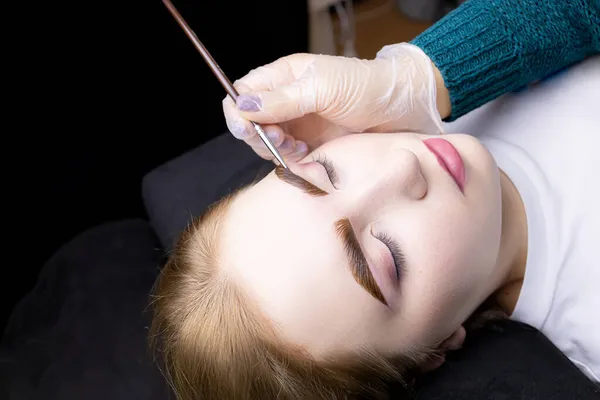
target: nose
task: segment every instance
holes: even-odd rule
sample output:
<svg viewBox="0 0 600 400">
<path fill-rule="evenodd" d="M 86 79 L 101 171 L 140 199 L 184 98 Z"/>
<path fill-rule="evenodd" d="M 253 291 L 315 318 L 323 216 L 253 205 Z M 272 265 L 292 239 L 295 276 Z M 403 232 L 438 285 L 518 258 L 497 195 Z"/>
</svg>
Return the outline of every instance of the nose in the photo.
<svg viewBox="0 0 600 400">
<path fill-rule="evenodd" d="M 378 163 L 371 168 L 366 169 L 362 178 L 363 182 L 359 186 L 363 188 L 358 195 L 362 199 L 357 199 L 359 204 L 365 202 L 371 206 L 375 203 L 391 201 L 417 201 L 424 198 L 427 192 L 427 183 L 423 175 L 420 162 L 416 154 L 409 150 L 403 148 L 399 149 L 391 149 L 382 157 Z"/>
</svg>

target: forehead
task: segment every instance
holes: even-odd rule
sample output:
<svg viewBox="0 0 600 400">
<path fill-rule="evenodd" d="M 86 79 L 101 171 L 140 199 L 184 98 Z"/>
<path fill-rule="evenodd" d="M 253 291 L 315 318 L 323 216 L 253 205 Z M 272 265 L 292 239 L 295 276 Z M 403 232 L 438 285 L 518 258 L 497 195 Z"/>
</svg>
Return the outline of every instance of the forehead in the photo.
<svg viewBox="0 0 600 400">
<path fill-rule="evenodd" d="M 273 183 L 277 178 L 270 176 L 242 194 L 233 203 L 229 211 L 223 237 L 228 267 L 240 274 L 255 289 L 284 284 L 287 277 L 296 277 L 304 276 L 303 270 L 309 265 L 320 264 L 329 266 L 340 261 L 331 250 L 333 230 L 332 231 L 333 218 L 322 205 L 317 204 L 298 190 L 283 183 Z M 273 276 L 269 279 L 263 276 L 267 273 Z M 255 279 L 256 274 L 261 275 L 261 279 Z M 330 251 L 322 251 L 329 247 Z M 326 272 L 326 266 L 321 271 Z"/>
<path fill-rule="evenodd" d="M 366 292 L 359 287 L 348 270 L 346 258 L 334 230 L 334 223 L 340 216 L 334 209 L 329 208 L 326 201 L 320 201 L 281 181 L 273 175 L 269 175 L 255 186 L 242 193 L 231 205 L 223 233 L 223 254 L 225 267 L 237 278 L 271 320 L 277 324 L 288 338 L 299 344 L 315 345 L 313 332 L 323 332 L 323 325 L 328 324 L 327 334 L 340 340 L 352 327 L 347 326 L 357 319 L 349 314 L 355 314 L 361 306 L 372 307 L 373 301 Z M 329 341 L 325 333 L 318 339 L 325 345 Z"/>
</svg>

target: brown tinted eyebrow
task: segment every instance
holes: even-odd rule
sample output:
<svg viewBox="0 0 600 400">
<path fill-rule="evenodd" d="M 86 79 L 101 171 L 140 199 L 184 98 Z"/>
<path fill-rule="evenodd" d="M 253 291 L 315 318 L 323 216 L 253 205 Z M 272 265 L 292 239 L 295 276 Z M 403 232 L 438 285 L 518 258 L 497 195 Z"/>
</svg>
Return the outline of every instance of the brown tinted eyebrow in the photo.
<svg viewBox="0 0 600 400">
<path fill-rule="evenodd" d="M 346 254 L 348 258 L 350 271 L 357 282 L 370 294 L 385 305 L 388 305 L 379 287 L 372 274 L 354 231 L 349 220 L 345 218 L 337 221 L 334 225 L 336 233 L 343 243 Z"/>
<path fill-rule="evenodd" d="M 387 303 L 379 287 L 372 274 L 354 231 L 348 219 L 342 219 L 335 222 L 334 227 L 337 235 L 343 243 L 344 250 L 348 259 L 350 271 L 355 279 L 368 293 L 387 306 Z M 329 194 L 287 169 L 277 165 L 275 169 L 276 176 L 283 181 L 300 189 L 312 196 L 325 196 Z"/>
<path fill-rule="evenodd" d="M 329 194 L 301 177 L 295 174 L 288 169 L 286 169 L 281 166 L 277 166 L 275 169 L 275 173 L 278 178 L 283 181 L 302 190 L 306 193 L 314 197 L 325 196 Z"/>
</svg>

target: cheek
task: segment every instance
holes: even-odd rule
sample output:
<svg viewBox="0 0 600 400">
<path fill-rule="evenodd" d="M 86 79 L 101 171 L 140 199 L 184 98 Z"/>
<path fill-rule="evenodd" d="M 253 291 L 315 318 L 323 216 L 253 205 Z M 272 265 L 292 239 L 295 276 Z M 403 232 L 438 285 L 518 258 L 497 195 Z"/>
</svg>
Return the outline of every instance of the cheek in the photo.
<svg viewBox="0 0 600 400">
<path fill-rule="evenodd" d="M 438 235 L 433 235 L 414 246 L 416 252 L 410 258 L 410 270 L 407 274 L 414 286 L 417 294 L 423 303 L 434 306 L 442 302 L 450 301 L 454 299 L 463 298 L 473 280 L 473 276 L 469 273 L 473 268 L 467 249 L 455 239 L 443 238 Z"/>
<path fill-rule="evenodd" d="M 489 276 L 489 272 L 495 265 L 500 243 L 501 229 L 501 200 L 490 193 L 490 197 L 460 200 L 451 198 L 434 199 L 429 203 L 422 204 L 422 208 L 414 211 L 414 218 L 411 222 L 412 233 L 409 237 L 411 241 L 410 247 L 418 249 L 412 256 L 419 258 L 418 265 L 428 272 L 428 278 L 442 286 L 455 286 L 467 282 L 477 282 Z"/>
<path fill-rule="evenodd" d="M 476 269 L 465 256 L 465 252 L 452 245 L 452 241 L 444 240 L 432 240 L 428 243 L 438 243 L 434 245 L 422 242 L 414 247 L 418 253 L 410 256 L 410 266 L 402 287 L 402 305 L 403 313 L 414 328 L 412 339 L 421 343 L 430 344 L 442 339 L 444 335 L 449 334 L 467 317 L 465 309 L 470 309 L 476 298 L 475 289 L 478 284 L 478 278 L 470 272 Z"/>
<path fill-rule="evenodd" d="M 462 312 L 471 308 L 480 298 L 479 289 L 486 284 L 494 268 L 499 242 L 499 223 L 486 219 L 487 223 L 480 222 L 480 214 L 457 208 L 453 211 L 447 209 L 418 219 L 416 213 L 408 231 L 398 232 L 402 239 L 408 265 L 406 277 L 402 287 L 404 305 L 407 309 L 421 325 L 433 329 L 433 325 L 442 326 L 450 319 L 466 317 Z"/>
<path fill-rule="evenodd" d="M 422 234 L 425 239 L 421 242 L 419 253 L 415 256 L 419 258 L 419 263 L 427 275 L 428 280 L 440 290 L 450 290 L 458 292 L 467 289 L 469 284 L 476 284 L 489 275 L 489 271 L 495 264 L 499 241 L 499 231 L 490 220 L 486 223 L 480 223 L 473 221 L 462 220 L 446 226 L 444 230 L 426 232 Z"/>
</svg>

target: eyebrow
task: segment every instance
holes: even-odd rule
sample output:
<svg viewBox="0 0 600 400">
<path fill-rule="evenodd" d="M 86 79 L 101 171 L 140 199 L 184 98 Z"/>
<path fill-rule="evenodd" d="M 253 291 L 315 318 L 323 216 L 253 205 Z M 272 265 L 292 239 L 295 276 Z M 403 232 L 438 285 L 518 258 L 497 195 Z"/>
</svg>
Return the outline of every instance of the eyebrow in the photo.
<svg viewBox="0 0 600 400">
<path fill-rule="evenodd" d="M 342 241 L 344 245 L 344 249 L 348 258 L 350 271 L 357 282 L 370 294 L 386 306 L 388 305 L 383 295 L 381 290 L 373 276 L 357 238 L 349 220 L 345 218 L 339 220 L 334 224 L 337 235 Z"/>
<path fill-rule="evenodd" d="M 357 238 L 350 222 L 347 218 L 338 220 L 334 225 L 335 231 L 342 242 L 349 264 L 350 271 L 356 282 L 375 298 L 385 305 L 388 305 L 383 295 L 381 290 L 373 276 Z M 275 169 L 276 176 L 283 181 L 296 187 L 308 194 L 316 197 L 329 195 L 324 191 L 287 169 L 277 165 Z"/>
<path fill-rule="evenodd" d="M 328 195 L 329 194 L 301 177 L 295 174 L 288 169 L 286 169 L 281 166 L 277 166 L 275 169 L 275 173 L 278 178 L 283 181 L 302 190 L 306 193 L 310 195 L 315 197 L 319 197 Z"/>
</svg>

